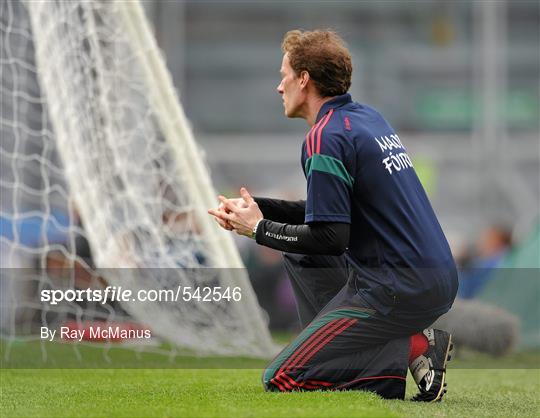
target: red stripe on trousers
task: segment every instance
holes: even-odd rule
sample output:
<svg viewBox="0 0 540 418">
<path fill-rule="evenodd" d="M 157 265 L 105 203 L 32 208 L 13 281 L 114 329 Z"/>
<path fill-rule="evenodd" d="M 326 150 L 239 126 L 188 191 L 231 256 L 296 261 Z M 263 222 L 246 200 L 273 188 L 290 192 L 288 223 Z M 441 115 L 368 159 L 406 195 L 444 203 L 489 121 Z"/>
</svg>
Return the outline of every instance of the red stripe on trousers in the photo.
<svg viewBox="0 0 540 418">
<path fill-rule="evenodd" d="M 318 339 L 320 342 L 302 362 L 302 363 L 294 368 L 299 368 L 304 364 L 329 342 L 338 335 L 358 321 L 357 319 L 344 319 L 345 320 L 340 320 L 336 323 L 331 332 L 333 332 L 335 328 L 339 328 L 335 332 L 328 335 L 322 339 Z M 286 384 L 285 378 L 287 378 L 291 384 L 298 388 L 303 387 L 310 389 L 316 389 L 322 386 L 328 387 L 333 385 L 333 383 L 316 380 L 309 380 L 305 382 L 297 382 L 285 373 L 280 370 L 273 380 L 278 380 Z M 283 390 L 279 386 L 278 387 L 282 392 Z"/>
<path fill-rule="evenodd" d="M 303 382 L 297 382 L 285 373 L 284 373 L 279 376 L 279 380 L 284 382 L 286 378 L 293 386 L 298 388 L 313 389 L 319 389 L 322 387 L 331 387 L 334 383 L 318 380 L 309 379 Z M 338 390 L 344 388 L 359 381 L 369 380 L 384 379 L 393 379 L 406 380 L 406 378 L 401 376 L 386 375 L 384 376 L 375 376 L 360 378 L 339 386 L 338 386 L 333 389 Z M 289 383 L 286 385 L 291 389 L 289 390 L 294 390 Z M 280 390 L 285 391 L 281 386 Z"/>
<path fill-rule="evenodd" d="M 309 379 L 303 382 L 299 382 L 295 381 L 292 377 L 283 372 L 283 373 L 279 375 L 279 380 L 284 383 L 286 378 L 289 381 L 291 385 L 287 384 L 289 387 L 292 385 L 296 388 L 315 389 L 319 389 L 322 387 L 329 387 L 333 386 L 333 383 L 324 381 Z M 282 391 L 284 390 L 279 389 Z M 295 389 L 290 389 L 293 390 Z"/>
<path fill-rule="evenodd" d="M 326 330 L 330 330 L 339 327 L 340 324 L 347 320 L 344 318 L 331 321 L 319 329 L 294 352 L 288 359 L 280 368 L 273 378 L 270 382 L 276 384 L 279 390 L 284 391 L 283 387 L 279 383 L 279 381 L 284 382 L 281 380 L 276 378 L 280 376 L 285 368 L 289 366 L 290 363 L 300 355 L 304 353 L 305 350 L 310 348 L 320 340 L 319 336 L 325 336 L 323 335 Z"/>
<path fill-rule="evenodd" d="M 286 367 L 291 369 L 290 364 L 296 359 L 301 360 L 301 363 L 292 367 L 297 368 L 301 367 L 327 344 L 338 335 L 358 321 L 357 319 L 343 318 L 339 320 L 330 322 L 320 329 L 314 334 L 300 347 L 300 351 L 295 355 L 294 353 L 282 366 L 271 381 L 271 383 L 275 383 L 281 391 L 284 391 L 283 387 L 279 384 L 279 381 L 290 387 L 285 380 L 284 376 L 288 378 L 292 383 L 299 387 L 305 385 L 297 382 L 285 373 L 282 373 Z M 311 380 L 313 383 L 325 386 L 329 386 L 333 383 L 320 381 Z M 325 334 L 328 330 L 329 334 Z"/>
<path fill-rule="evenodd" d="M 325 127 L 329 121 L 333 113 L 334 109 L 330 109 L 330 110 L 322 125 L 318 130 L 317 136 L 317 140 L 316 153 L 319 154 L 320 152 L 321 140 L 322 132 Z"/>
<path fill-rule="evenodd" d="M 294 362 L 289 368 L 289 371 L 299 367 L 298 363 L 304 359 L 310 352 L 318 346 L 320 342 L 324 340 L 336 330 L 341 326 L 349 320 L 346 318 L 342 318 L 336 322 L 332 327 L 325 330 L 325 332 L 319 335 L 316 340 L 313 340 L 308 347 L 307 347 L 300 353 L 295 357 Z"/>
<path fill-rule="evenodd" d="M 301 349 L 296 351 L 290 358 L 286 365 L 283 366 L 280 370 L 290 369 L 294 367 L 296 362 L 301 359 L 322 340 L 327 336 L 326 332 L 331 332 L 340 327 L 343 323 L 347 321 L 346 317 L 338 320 L 334 320 L 330 322 L 320 329 L 317 333 L 312 336 L 309 341 L 302 345 Z"/>
<path fill-rule="evenodd" d="M 316 385 L 328 386 L 332 386 L 333 384 L 334 383 L 323 381 L 310 379 L 306 381 L 312 383 Z"/>
<path fill-rule="evenodd" d="M 343 320 L 341 319 L 331 321 L 319 329 L 313 334 L 294 352 L 289 357 L 283 364 L 278 371 L 279 374 L 282 371 L 291 364 L 291 363 L 299 354 L 303 353 L 306 348 L 316 339 L 327 329 L 334 326 L 338 322 Z"/>
<path fill-rule="evenodd" d="M 343 388 L 351 385 L 357 382 L 366 380 L 387 379 L 397 379 L 406 381 L 406 377 L 400 376 L 388 375 L 385 375 L 381 376 L 373 376 L 369 377 L 359 378 L 347 383 L 341 385 L 335 388 L 338 389 Z"/>
<path fill-rule="evenodd" d="M 303 386 L 297 382 L 289 376 L 284 372 L 279 375 L 280 380 L 283 381 L 287 380 L 291 383 L 293 387 L 298 387 Z"/>
<path fill-rule="evenodd" d="M 346 329 L 355 324 L 359 320 L 355 319 L 350 319 L 333 333 L 330 334 L 324 339 L 310 352 L 308 356 L 305 357 L 301 363 L 296 366 L 296 368 L 300 368 L 305 364 L 318 352 L 327 344 Z"/>
<path fill-rule="evenodd" d="M 293 388 L 285 379 L 283 379 L 282 375 L 277 375 L 270 381 L 273 383 L 275 383 L 280 391 L 285 391 L 287 390 L 283 389 L 283 385 L 284 387 L 290 390 L 294 390 L 294 386 Z M 282 385 L 278 384 L 281 383 L 282 383 Z"/>
<path fill-rule="evenodd" d="M 271 380 L 270 383 L 274 385 L 278 388 L 278 390 L 282 392 L 286 392 L 287 391 L 275 378 Z"/>
<path fill-rule="evenodd" d="M 333 383 L 313 380 L 308 380 L 304 382 L 298 382 L 284 372 L 276 378 L 280 381 L 285 383 L 287 379 L 291 383 L 286 385 L 290 387 L 291 385 L 295 388 L 317 389 L 320 388 L 320 384 L 323 384 L 329 386 Z M 310 383 L 311 382 L 315 383 L 315 385 Z"/>
<path fill-rule="evenodd" d="M 302 382 L 298 382 L 284 372 L 281 376 L 285 377 L 298 388 L 315 389 L 321 388 L 319 386 L 308 383 L 313 381 L 309 380 Z"/>
<path fill-rule="evenodd" d="M 382 376 L 375 376 L 367 377 L 356 379 L 349 383 L 354 383 L 354 382 L 363 380 L 382 379 L 393 378 L 395 379 L 406 380 L 406 377 L 400 376 L 388 375 L 384 375 Z"/>
</svg>

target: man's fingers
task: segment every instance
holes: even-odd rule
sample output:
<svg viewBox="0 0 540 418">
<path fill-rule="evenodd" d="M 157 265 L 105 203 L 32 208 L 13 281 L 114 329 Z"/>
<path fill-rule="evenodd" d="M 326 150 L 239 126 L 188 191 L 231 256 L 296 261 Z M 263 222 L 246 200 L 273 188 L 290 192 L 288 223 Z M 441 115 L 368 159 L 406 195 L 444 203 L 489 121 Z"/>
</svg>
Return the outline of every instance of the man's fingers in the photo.
<svg viewBox="0 0 540 418">
<path fill-rule="evenodd" d="M 218 210 L 225 211 L 223 212 L 230 213 L 230 211 L 226 206 L 224 203 L 220 203 L 218 207 Z"/>
<path fill-rule="evenodd" d="M 232 212 L 236 212 L 238 209 L 238 207 L 230 200 L 220 195 L 218 198 L 228 211 Z"/>
<path fill-rule="evenodd" d="M 248 205 L 249 205 L 256 202 L 254 200 L 252 197 L 249 193 L 246 188 L 242 187 L 240 190 L 240 194 L 241 196 Z"/>
<path fill-rule="evenodd" d="M 214 209 L 208 209 L 208 213 L 216 217 L 225 221 L 229 221 L 233 219 L 235 215 L 227 213 L 223 211 Z"/>
<path fill-rule="evenodd" d="M 220 203 L 218 207 L 218 210 L 225 211 L 226 211 L 226 206 L 222 203 Z"/>
<path fill-rule="evenodd" d="M 233 229 L 229 222 L 229 221 L 222 220 L 222 219 L 218 217 L 214 217 L 214 220 L 223 228 L 227 230 L 231 230 Z M 220 211 L 219 209 L 218 212 Z"/>
<path fill-rule="evenodd" d="M 214 220 L 224 229 L 229 230 L 227 231 L 232 231 L 233 229 L 233 228 L 229 223 L 228 221 L 225 221 L 215 217 Z"/>
</svg>

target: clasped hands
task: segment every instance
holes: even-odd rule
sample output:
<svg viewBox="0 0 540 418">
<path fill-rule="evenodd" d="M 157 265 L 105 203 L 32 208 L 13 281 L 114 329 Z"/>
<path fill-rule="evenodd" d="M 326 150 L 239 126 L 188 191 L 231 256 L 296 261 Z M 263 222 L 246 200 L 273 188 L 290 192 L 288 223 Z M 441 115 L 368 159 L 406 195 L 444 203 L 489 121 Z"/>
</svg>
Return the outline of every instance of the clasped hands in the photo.
<svg viewBox="0 0 540 418">
<path fill-rule="evenodd" d="M 235 231 L 237 234 L 252 237 L 253 230 L 259 220 L 263 219 L 264 217 L 257 204 L 245 187 L 240 188 L 240 197 L 236 198 L 228 199 L 223 196 L 218 196 L 220 203 L 217 209 L 209 209 L 208 213 L 214 216 L 218 224 L 223 228 L 230 231 Z"/>
</svg>

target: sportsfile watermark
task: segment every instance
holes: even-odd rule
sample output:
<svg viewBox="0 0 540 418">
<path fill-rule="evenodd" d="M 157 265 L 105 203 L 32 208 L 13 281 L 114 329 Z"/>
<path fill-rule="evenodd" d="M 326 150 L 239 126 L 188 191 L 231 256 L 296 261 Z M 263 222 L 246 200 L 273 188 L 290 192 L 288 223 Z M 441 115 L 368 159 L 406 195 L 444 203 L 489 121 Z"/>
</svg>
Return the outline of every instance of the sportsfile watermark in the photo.
<svg viewBox="0 0 540 418">
<path fill-rule="evenodd" d="M 115 269 L 90 270 L 54 268 L 53 264 L 49 269 L 0 269 L 1 325 L 0 360 L 4 368 L 202 368 L 262 369 L 284 347 L 303 337 L 294 306 L 286 312 L 281 299 L 291 301 L 295 296 L 293 290 L 279 287 L 279 283 L 290 279 L 269 269 L 263 288 L 260 277 L 253 275 L 252 280 L 245 269 Z M 452 332 L 455 348 L 449 368 L 483 369 L 523 369 L 540 367 L 540 354 L 536 347 L 540 332 L 540 318 L 536 313 L 540 307 L 539 269 L 472 269 L 461 272 L 461 280 L 474 280 L 488 273 L 493 275 L 478 298 L 466 299 L 458 297 L 450 311 L 435 320 L 431 327 Z M 363 290 L 362 283 L 351 282 L 350 270 L 341 268 L 306 269 L 306 273 L 316 284 L 334 280 L 340 276 L 353 293 Z M 277 329 L 269 328 L 275 315 L 288 315 L 287 329 L 292 330 L 283 338 L 283 332 L 272 334 Z M 397 310 L 409 302 L 385 291 L 376 295 Z M 410 270 L 393 270 L 395 277 L 405 281 Z M 429 269 L 433 277 L 444 272 Z M 367 273 L 380 273 L 374 268 Z"/>
<path fill-rule="evenodd" d="M 56 305 L 62 302 L 94 302 L 102 304 L 117 302 L 192 302 L 218 302 L 223 301 L 232 302 L 239 302 L 242 298 L 242 289 L 238 286 L 233 287 L 211 286 L 185 286 L 179 285 L 174 289 L 140 289 L 136 291 L 120 286 L 108 286 L 104 289 L 68 289 L 64 290 L 58 289 L 42 289 L 40 293 L 40 300 L 51 305 Z"/>
<path fill-rule="evenodd" d="M 88 309 L 88 314 L 96 314 L 105 306 L 119 310 L 132 304 L 132 309 L 136 312 L 157 311 L 150 304 L 160 304 L 157 308 L 161 313 L 156 315 L 154 320 L 149 320 L 150 324 L 156 323 L 159 330 L 159 320 L 165 321 L 176 312 L 182 312 L 182 309 L 167 309 L 166 304 L 174 305 L 192 303 L 202 303 L 213 304 L 241 302 L 242 298 L 242 288 L 238 286 L 188 286 L 178 285 L 172 289 L 133 289 L 122 286 L 109 285 L 101 289 L 40 289 L 40 301 L 52 307 L 65 306 L 83 306 L 100 305 L 96 307 Z M 112 318 L 114 314 L 105 321 L 97 319 L 80 322 L 67 320 L 54 328 L 49 325 L 40 327 L 40 339 L 48 341 L 108 342 L 149 341 L 155 337 L 152 326 L 130 320 L 117 321 Z M 189 316 L 187 311 L 184 316 L 185 320 L 189 322 Z M 193 306 L 189 311 L 195 314 L 197 310 Z"/>
</svg>

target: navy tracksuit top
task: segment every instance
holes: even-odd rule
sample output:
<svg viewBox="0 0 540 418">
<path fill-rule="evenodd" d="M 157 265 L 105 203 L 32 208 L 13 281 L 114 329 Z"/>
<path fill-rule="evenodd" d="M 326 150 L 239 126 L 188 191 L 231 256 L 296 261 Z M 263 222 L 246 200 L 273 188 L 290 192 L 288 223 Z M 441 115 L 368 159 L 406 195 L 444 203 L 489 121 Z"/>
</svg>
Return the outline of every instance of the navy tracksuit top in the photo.
<svg viewBox="0 0 540 418">
<path fill-rule="evenodd" d="M 411 159 L 397 134 L 379 112 L 369 106 L 353 102 L 349 93 L 334 98 L 322 105 L 315 124 L 308 133 L 302 147 L 302 165 L 307 181 L 307 192 L 305 222 L 350 222 L 351 232 L 346 258 L 358 277 L 358 293 L 370 304 L 383 313 L 397 310 L 440 314 L 449 310 L 457 291 L 457 272 L 449 246 L 425 192 L 415 172 Z"/>
</svg>

